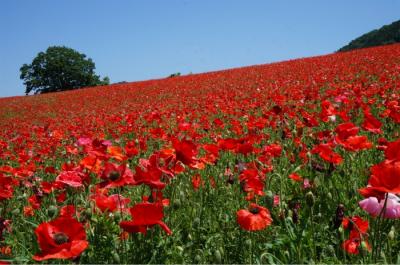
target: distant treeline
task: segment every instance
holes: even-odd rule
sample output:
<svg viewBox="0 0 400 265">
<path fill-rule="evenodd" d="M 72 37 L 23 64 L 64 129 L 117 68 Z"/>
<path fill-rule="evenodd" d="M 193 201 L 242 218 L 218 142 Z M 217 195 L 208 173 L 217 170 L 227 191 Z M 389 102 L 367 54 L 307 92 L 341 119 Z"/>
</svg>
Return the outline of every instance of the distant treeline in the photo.
<svg viewBox="0 0 400 265">
<path fill-rule="evenodd" d="M 386 25 L 380 28 L 381 29 L 374 30 L 359 37 L 353 40 L 347 45 L 343 47 L 338 50 L 340 52 L 369 47 L 390 44 L 400 42 L 400 20 L 388 25 Z"/>
</svg>

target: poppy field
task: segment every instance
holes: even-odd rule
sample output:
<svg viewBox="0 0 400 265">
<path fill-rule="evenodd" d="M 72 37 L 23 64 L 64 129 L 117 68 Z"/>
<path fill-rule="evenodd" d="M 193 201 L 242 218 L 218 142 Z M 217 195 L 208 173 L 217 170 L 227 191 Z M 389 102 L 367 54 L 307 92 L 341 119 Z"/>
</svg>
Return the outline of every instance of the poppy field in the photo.
<svg viewBox="0 0 400 265">
<path fill-rule="evenodd" d="M 400 263 L 400 164 L 400 44 L 214 72 L 31 96 L 0 99 L 0 264 L 19 263 L 197 263 Z"/>
</svg>

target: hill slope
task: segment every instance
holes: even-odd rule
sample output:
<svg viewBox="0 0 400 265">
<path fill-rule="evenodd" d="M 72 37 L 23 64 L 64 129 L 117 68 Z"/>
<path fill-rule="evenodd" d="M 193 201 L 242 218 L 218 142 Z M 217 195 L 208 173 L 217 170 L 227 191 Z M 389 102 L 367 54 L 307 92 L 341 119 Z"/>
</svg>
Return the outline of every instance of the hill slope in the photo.
<svg viewBox="0 0 400 265">
<path fill-rule="evenodd" d="M 347 45 L 338 50 L 339 52 L 348 51 L 356 49 L 371 47 L 376 46 L 396 43 L 400 42 L 400 20 L 389 25 L 385 25 L 379 29 L 371 31 L 353 40 Z"/>
<path fill-rule="evenodd" d="M 383 220 L 383 216 L 400 219 L 399 203 L 392 197 L 386 196 L 387 207 L 375 197 L 365 199 L 359 194 L 383 197 L 386 192 L 400 193 L 400 44 L 396 44 L 283 62 L 207 73 L 33 96 L 0 99 L 0 264 L 25 264 L 47 259 L 68 258 L 63 264 L 175 264 L 334 263 L 395 263 L 400 252 L 398 233 L 391 239 L 388 233 L 400 230 L 399 220 Z M 6 247 L 13 250 L 3 256 L 1 250 Z M 369 206 L 374 201 L 381 206 Z"/>
</svg>

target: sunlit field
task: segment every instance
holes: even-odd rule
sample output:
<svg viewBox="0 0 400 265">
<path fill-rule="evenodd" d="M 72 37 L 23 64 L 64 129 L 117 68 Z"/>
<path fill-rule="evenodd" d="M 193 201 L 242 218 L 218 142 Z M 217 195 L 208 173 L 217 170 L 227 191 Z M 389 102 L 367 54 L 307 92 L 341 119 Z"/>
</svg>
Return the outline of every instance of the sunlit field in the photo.
<svg viewBox="0 0 400 265">
<path fill-rule="evenodd" d="M 400 44 L 263 65 L 213 72 L 31 96 L 0 99 L 0 261 L 8 263 L 269 263 L 400 263 L 400 202 L 396 194 L 400 194 Z"/>
</svg>

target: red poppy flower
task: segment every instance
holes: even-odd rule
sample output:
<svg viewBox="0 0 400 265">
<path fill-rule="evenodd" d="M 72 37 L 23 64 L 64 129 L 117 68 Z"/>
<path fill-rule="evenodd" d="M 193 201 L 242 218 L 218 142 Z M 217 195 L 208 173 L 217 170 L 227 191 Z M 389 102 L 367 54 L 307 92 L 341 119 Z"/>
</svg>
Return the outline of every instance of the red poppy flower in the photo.
<svg viewBox="0 0 400 265">
<path fill-rule="evenodd" d="M 264 185 L 265 185 L 263 180 L 256 169 L 245 169 L 239 176 L 239 180 L 240 180 L 243 191 L 252 193 L 260 196 L 264 195 Z"/>
<path fill-rule="evenodd" d="M 139 203 L 129 209 L 132 217 L 132 221 L 124 221 L 120 222 L 120 227 L 124 230 L 130 233 L 135 233 L 139 232 L 145 234 L 148 228 L 158 224 L 169 236 L 173 233 L 166 224 L 161 220 L 164 216 L 163 211 L 163 205 L 160 203 L 151 203 L 146 202 L 142 203 Z"/>
<path fill-rule="evenodd" d="M 348 218 L 347 217 L 343 219 L 342 224 L 345 229 L 354 230 L 352 229 L 357 228 L 357 230 L 364 234 L 367 233 L 368 227 L 369 229 L 369 224 L 367 220 L 363 220 L 361 217 L 357 216 L 352 216 L 354 217 Z M 355 224 L 358 227 L 354 227 Z"/>
<path fill-rule="evenodd" d="M 94 201 L 95 201 L 96 205 L 102 212 L 109 211 L 109 212 L 113 212 L 120 209 L 125 211 L 127 209 L 126 206 L 130 201 L 130 199 L 117 194 L 115 194 L 108 196 L 101 194 L 97 194 L 91 197 Z"/>
<path fill-rule="evenodd" d="M 372 166 L 371 171 L 371 176 L 368 182 L 369 186 L 365 188 L 360 189 L 360 193 L 365 197 L 372 197 L 370 196 L 378 197 L 382 197 L 386 193 L 392 193 L 396 194 L 400 193 L 400 161 L 392 160 L 386 160 L 376 165 Z"/>
<path fill-rule="evenodd" d="M 13 195 L 13 188 L 12 184 L 14 183 L 13 179 L 10 177 L 3 176 L 1 172 L 0 174 L 0 201 L 2 200 L 11 198 Z"/>
<path fill-rule="evenodd" d="M 33 209 L 39 209 L 41 205 L 41 203 L 42 197 L 35 195 L 31 195 L 28 199 L 29 204 L 31 205 Z"/>
<path fill-rule="evenodd" d="M 350 122 L 346 123 L 343 123 L 337 126 L 335 130 L 336 134 L 337 133 L 336 140 L 339 144 L 347 140 L 346 139 L 350 137 L 350 136 L 354 136 L 358 134 L 359 130 L 359 128 L 352 123 Z"/>
<path fill-rule="evenodd" d="M 192 181 L 192 185 L 194 189 L 194 190 L 198 190 L 200 187 L 204 185 L 204 182 L 201 177 L 200 174 L 195 174 L 197 175 L 192 176 L 191 183 Z"/>
<path fill-rule="evenodd" d="M 237 140 L 232 138 L 227 138 L 229 139 L 222 139 L 218 140 L 218 147 L 222 149 L 223 150 L 232 150 L 236 149 L 238 142 Z"/>
<path fill-rule="evenodd" d="M 347 252 L 351 254 L 359 254 L 359 247 L 363 241 L 368 251 L 372 250 L 367 241 L 367 232 L 369 225 L 367 220 L 363 220 L 360 216 L 355 216 L 351 218 L 344 218 L 342 224 L 344 228 L 350 231 L 349 235 L 349 239 L 345 240 L 342 245 L 342 248 Z"/>
<path fill-rule="evenodd" d="M 334 164 L 338 164 L 342 163 L 343 159 L 340 155 L 334 152 L 329 144 L 319 144 L 313 148 L 312 153 L 316 153 L 319 154 L 320 157 L 326 161 Z"/>
<path fill-rule="evenodd" d="M 104 169 L 101 175 L 101 178 L 106 180 L 99 185 L 104 188 L 108 188 L 119 187 L 127 185 L 132 185 L 136 182 L 134 182 L 133 174 L 126 164 L 119 165 L 119 166 L 112 163 L 106 163 L 104 167 Z"/>
<path fill-rule="evenodd" d="M 370 132 L 377 134 L 382 134 L 382 128 L 381 130 L 382 123 L 371 114 L 369 109 L 365 109 L 364 112 L 364 121 L 362 125 L 362 128 Z"/>
<path fill-rule="evenodd" d="M 202 148 L 206 151 L 206 155 L 200 159 L 206 163 L 210 164 L 214 164 L 218 158 L 219 156 L 219 148 L 217 145 L 213 144 L 206 144 L 202 146 L 204 147 Z"/>
<path fill-rule="evenodd" d="M 308 127 L 316 127 L 320 124 L 318 122 L 314 117 L 314 116 L 310 114 L 303 110 L 302 112 L 301 110 L 301 114 L 303 119 L 304 124 Z"/>
<path fill-rule="evenodd" d="M 85 176 L 83 173 L 74 171 L 64 171 L 59 174 L 56 179 L 56 183 L 61 183 L 74 188 L 78 188 L 83 187 L 83 183 L 82 183 L 85 177 Z"/>
<path fill-rule="evenodd" d="M 90 145 L 84 145 L 85 151 L 90 155 L 97 156 L 95 157 L 101 158 L 105 158 L 107 157 L 106 152 L 108 147 L 112 145 L 111 141 L 107 140 L 104 140 L 94 139 Z"/>
<path fill-rule="evenodd" d="M 396 140 L 397 141 L 387 143 L 387 147 L 385 150 L 385 156 L 387 160 L 396 160 L 400 161 L 400 139 Z"/>
<path fill-rule="evenodd" d="M 293 173 L 288 176 L 288 177 L 293 180 L 297 182 L 302 182 L 303 180 L 303 178 L 299 175 L 297 173 Z"/>
<path fill-rule="evenodd" d="M 108 146 L 107 150 L 110 157 L 111 157 L 119 161 L 123 161 L 126 160 L 127 157 L 123 154 L 122 148 L 118 146 Z"/>
<path fill-rule="evenodd" d="M 253 152 L 254 150 L 253 145 L 250 143 L 240 143 L 237 145 L 236 152 L 237 153 L 241 153 L 239 154 L 247 155 Z"/>
<path fill-rule="evenodd" d="M 372 148 L 372 143 L 367 140 L 369 139 L 365 136 L 355 135 L 357 136 L 351 136 L 345 140 L 342 144 L 345 149 L 351 151 L 355 151 Z"/>
<path fill-rule="evenodd" d="M 126 155 L 130 158 L 137 155 L 138 153 L 139 155 L 139 151 L 137 147 L 136 146 L 136 142 L 132 141 L 131 141 L 127 143 L 126 143 L 125 147 L 125 151 Z"/>
<path fill-rule="evenodd" d="M 150 196 L 142 196 L 142 200 L 143 202 L 154 203 L 160 203 L 165 207 L 169 206 L 170 204 L 170 203 L 169 199 L 163 197 L 162 191 L 158 190 L 153 190 Z"/>
<path fill-rule="evenodd" d="M 57 202 L 61 203 L 65 201 L 67 196 L 67 194 L 65 191 L 63 192 L 58 195 L 57 196 L 56 198 Z"/>
<path fill-rule="evenodd" d="M 271 218 L 269 210 L 254 203 L 251 203 L 248 210 L 246 209 L 242 209 L 237 212 L 237 221 L 239 225 L 240 225 L 242 229 L 250 231 L 255 231 L 264 229 L 272 223 L 272 218 Z"/>
<path fill-rule="evenodd" d="M 175 149 L 176 155 L 176 159 L 186 165 L 190 165 L 195 163 L 195 157 L 197 153 L 197 148 L 195 144 L 191 141 L 185 140 L 180 141 L 174 138 L 173 143 L 173 148 Z"/>
<path fill-rule="evenodd" d="M 72 218 L 76 213 L 78 218 L 79 216 L 79 214 L 76 209 L 74 205 L 66 205 L 62 207 L 61 206 L 60 213 L 60 217 L 68 217 Z"/>
<path fill-rule="evenodd" d="M 49 259 L 72 259 L 78 256 L 90 245 L 86 239 L 86 234 L 82 224 L 75 219 L 70 217 L 58 217 L 56 220 L 41 224 L 36 228 L 35 233 L 42 253 L 33 256 L 34 261 L 41 261 Z"/>
<path fill-rule="evenodd" d="M 101 162 L 96 156 L 90 155 L 88 156 L 87 156 L 80 161 L 80 165 L 89 170 L 96 173 L 99 172 L 101 164 Z"/>
<path fill-rule="evenodd" d="M 322 121 L 324 122 L 328 122 L 331 117 L 334 117 L 335 113 L 335 108 L 332 103 L 326 100 L 325 100 L 321 102 L 321 112 L 320 116 Z"/>
<path fill-rule="evenodd" d="M 263 150 L 264 153 L 269 155 L 273 157 L 278 157 L 280 156 L 282 152 L 282 148 L 281 145 L 277 144 L 272 144 L 265 146 Z"/>
<path fill-rule="evenodd" d="M 135 170 L 136 173 L 134 178 L 135 182 L 135 185 L 139 185 L 143 184 L 147 185 L 152 188 L 158 189 L 162 189 L 164 188 L 166 184 L 160 180 L 163 174 L 163 171 L 158 167 L 157 162 L 157 155 L 153 154 L 150 158 L 149 160 L 145 159 L 140 159 L 139 162 L 139 166 L 136 167 Z"/>
<path fill-rule="evenodd" d="M 193 142 L 188 140 L 184 140 L 180 141 L 176 139 L 173 139 L 172 141 L 175 152 L 176 160 L 181 162 L 186 165 L 187 165 L 192 168 L 196 168 L 200 169 L 204 168 L 204 164 L 200 162 L 196 159 L 197 151 L 197 147 Z"/>
</svg>

